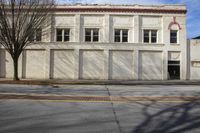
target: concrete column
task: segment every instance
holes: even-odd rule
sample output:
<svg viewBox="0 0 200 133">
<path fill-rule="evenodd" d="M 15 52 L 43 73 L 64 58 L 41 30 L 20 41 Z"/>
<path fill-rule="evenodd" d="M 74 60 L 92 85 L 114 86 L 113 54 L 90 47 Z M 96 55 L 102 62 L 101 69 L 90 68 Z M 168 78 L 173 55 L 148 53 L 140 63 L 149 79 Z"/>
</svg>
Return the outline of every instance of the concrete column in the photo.
<svg viewBox="0 0 200 133">
<path fill-rule="evenodd" d="M 5 78 L 6 72 L 5 73 L 6 67 L 5 69 L 6 65 L 5 67 L 5 60 L 6 62 L 5 57 L 5 52 L 6 54 L 5 50 L 4 50 L 0 48 L 0 78 Z M 0 45 L 0 47 L 1 47 L 1 46 Z"/>
<path fill-rule="evenodd" d="M 166 45 L 165 48 L 166 46 L 169 47 L 170 43 L 170 30 L 168 28 L 170 21 L 169 22 L 169 17 L 163 17 L 161 23 L 162 21 L 162 25 L 161 30 L 162 28 L 161 33 L 161 43 L 165 44 Z"/>
<path fill-rule="evenodd" d="M 109 43 L 111 39 L 109 38 L 111 37 L 110 34 L 110 15 L 108 14 L 105 15 L 104 24 L 104 37 L 103 38 L 105 39 L 103 39 L 105 43 Z"/>
<path fill-rule="evenodd" d="M 163 52 L 163 80 L 167 80 L 168 78 L 168 51 L 166 50 L 164 51 Z"/>
<path fill-rule="evenodd" d="M 181 63 L 180 61 L 181 65 L 180 63 L 181 75 L 181 80 L 184 80 L 189 79 L 187 75 L 188 75 L 188 67 L 187 69 L 188 65 L 187 66 L 188 62 L 190 65 L 190 61 L 188 59 L 188 55 L 189 53 L 187 51 L 187 42 L 186 37 L 187 39 L 186 31 L 185 22 L 186 24 L 185 19 L 182 20 L 184 20 L 184 24 L 182 26 L 181 24 L 181 28 L 183 29 L 179 30 L 179 39 L 181 50 Z"/>
<path fill-rule="evenodd" d="M 56 16 L 52 15 L 51 20 L 51 24 L 50 31 L 51 29 L 49 41 L 51 42 L 55 42 L 56 41 L 55 38 L 55 33 L 56 35 L 55 30 L 56 32 L 55 27 L 56 29 L 55 24 L 55 17 Z"/>
<path fill-rule="evenodd" d="M 80 78 L 80 50 L 79 49 L 75 49 L 74 52 L 74 57 L 75 55 L 74 62 L 74 68 L 75 66 L 74 71 L 74 79 L 77 80 Z"/>
<path fill-rule="evenodd" d="M 137 50 L 134 50 L 134 71 L 133 69 L 134 73 L 134 79 L 138 80 L 140 78 L 139 75 L 139 66 L 140 68 L 139 63 L 139 58 L 140 60 L 139 55 L 139 50 L 135 49 Z"/>
<path fill-rule="evenodd" d="M 140 39 L 140 23 L 139 16 L 137 15 L 135 16 L 134 17 L 134 31 L 133 29 L 134 33 L 133 31 L 134 37 L 134 43 L 139 43 L 140 41 L 139 37 Z"/>
<path fill-rule="evenodd" d="M 74 41 L 76 42 L 80 42 L 81 40 L 81 15 L 80 14 L 76 14 L 75 17 L 75 30 Z"/>
<path fill-rule="evenodd" d="M 52 74 L 50 69 L 54 68 L 53 67 L 52 65 L 53 65 L 50 61 L 50 60 L 54 60 L 55 59 L 50 59 L 51 55 L 51 50 L 47 48 L 45 51 L 45 79 L 49 79 L 52 75 L 50 74 Z"/>
<path fill-rule="evenodd" d="M 104 72 L 103 77 L 104 75 L 103 79 L 108 80 L 109 78 L 109 62 L 110 64 L 109 57 L 109 50 L 104 50 Z"/>
</svg>

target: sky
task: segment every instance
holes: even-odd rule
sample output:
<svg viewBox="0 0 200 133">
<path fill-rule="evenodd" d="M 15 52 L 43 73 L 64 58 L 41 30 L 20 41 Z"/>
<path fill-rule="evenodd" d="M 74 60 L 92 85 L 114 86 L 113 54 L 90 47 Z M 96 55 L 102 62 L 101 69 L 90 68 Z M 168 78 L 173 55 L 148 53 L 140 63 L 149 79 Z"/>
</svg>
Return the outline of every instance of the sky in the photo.
<svg viewBox="0 0 200 133">
<path fill-rule="evenodd" d="M 200 36 L 200 0 L 59 0 L 57 1 L 61 4 L 73 4 L 77 3 L 90 4 L 144 4 L 148 5 L 161 4 L 185 4 L 187 8 L 186 26 L 187 28 L 187 38 L 189 39 L 193 38 L 197 36 Z"/>
</svg>

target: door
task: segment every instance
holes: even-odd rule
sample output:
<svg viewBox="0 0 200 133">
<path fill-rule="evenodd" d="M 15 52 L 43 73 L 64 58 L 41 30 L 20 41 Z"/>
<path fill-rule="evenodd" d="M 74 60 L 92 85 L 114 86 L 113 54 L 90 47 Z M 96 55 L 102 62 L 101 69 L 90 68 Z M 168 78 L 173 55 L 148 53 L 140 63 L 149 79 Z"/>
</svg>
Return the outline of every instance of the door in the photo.
<svg viewBox="0 0 200 133">
<path fill-rule="evenodd" d="M 180 79 L 180 61 L 168 61 L 168 79 L 173 80 L 175 80 L 178 79 L 176 80 Z"/>
</svg>

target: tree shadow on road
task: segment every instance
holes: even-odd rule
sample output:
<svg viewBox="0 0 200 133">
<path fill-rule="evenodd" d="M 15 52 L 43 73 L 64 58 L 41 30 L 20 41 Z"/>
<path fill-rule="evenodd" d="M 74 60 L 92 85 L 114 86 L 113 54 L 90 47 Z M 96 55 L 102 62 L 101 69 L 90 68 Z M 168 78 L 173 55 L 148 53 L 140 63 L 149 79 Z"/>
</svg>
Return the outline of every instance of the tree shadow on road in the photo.
<svg viewBox="0 0 200 133">
<path fill-rule="evenodd" d="M 189 132 L 192 130 L 194 130 L 200 128 L 200 113 L 198 112 L 200 109 L 200 102 L 196 100 L 193 100 L 188 102 L 183 102 L 179 104 L 174 105 L 174 104 L 169 107 L 166 106 L 165 109 L 161 110 L 158 108 L 156 113 L 151 110 L 153 107 L 155 111 L 156 110 L 155 108 L 158 103 L 155 101 L 154 101 L 149 104 L 142 105 L 144 106 L 142 109 L 142 113 L 145 117 L 144 121 L 137 125 L 133 131 L 133 133 L 180 133 Z"/>
</svg>

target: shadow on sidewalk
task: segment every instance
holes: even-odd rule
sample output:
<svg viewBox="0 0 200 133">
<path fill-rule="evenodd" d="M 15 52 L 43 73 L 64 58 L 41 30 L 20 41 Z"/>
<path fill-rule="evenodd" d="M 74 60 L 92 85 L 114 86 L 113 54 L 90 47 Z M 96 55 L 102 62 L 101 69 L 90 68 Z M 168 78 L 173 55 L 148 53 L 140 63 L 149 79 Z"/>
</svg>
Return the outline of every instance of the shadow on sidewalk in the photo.
<svg viewBox="0 0 200 133">
<path fill-rule="evenodd" d="M 155 113 L 150 112 L 150 108 L 154 108 L 154 107 L 157 103 L 158 102 L 154 101 L 149 104 L 143 105 L 142 112 L 141 112 L 145 117 L 144 121 L 137 125 L 135 129 L 133 129 L 133 133 L 180 133 L 191 132 L 191 130 L 199 129 L 200 127 L 200 113 L 196 110 L 199 110 L 200 108 L 200 102 L 198 101 L 193 100 L 193 101 L 183 103 L 176 105 L 171 106 L 159 111 Z"/>
</svg>

